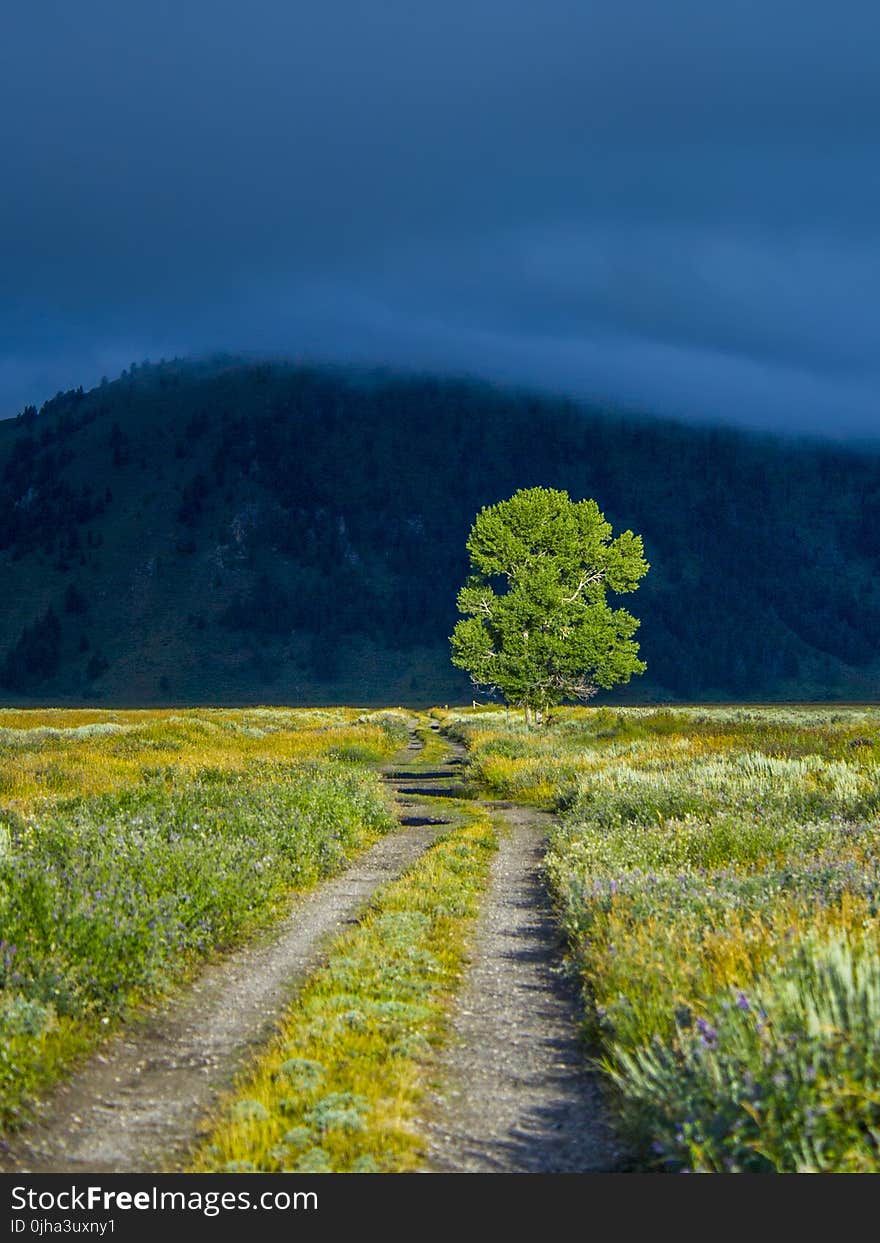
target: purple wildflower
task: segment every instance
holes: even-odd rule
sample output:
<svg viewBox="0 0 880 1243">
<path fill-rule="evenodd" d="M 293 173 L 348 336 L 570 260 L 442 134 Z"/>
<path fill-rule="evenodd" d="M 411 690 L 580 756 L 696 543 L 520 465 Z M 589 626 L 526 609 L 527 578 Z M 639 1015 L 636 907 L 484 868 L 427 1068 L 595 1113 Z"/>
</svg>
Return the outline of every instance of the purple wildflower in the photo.
<svg viewBox="0 0 880 1243">
<path fill-rule="evenodd" d="M 717 1040 L 717 1031 L 706 1019 L 699 1018 L 696 1025 L 704 1041 L 708 1046 Z"/>
</svg>

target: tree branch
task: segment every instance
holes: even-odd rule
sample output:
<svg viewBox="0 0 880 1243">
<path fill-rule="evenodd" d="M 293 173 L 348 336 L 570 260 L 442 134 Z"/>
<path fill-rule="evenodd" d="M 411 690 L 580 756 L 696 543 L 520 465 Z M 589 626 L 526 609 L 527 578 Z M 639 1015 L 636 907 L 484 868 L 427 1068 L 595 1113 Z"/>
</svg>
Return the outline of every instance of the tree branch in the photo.
<svg viewBox="0 0 880 1243">
<path fill-rule="evenodd" d="M 598 570 L 590 574 L 586 574 L 581 577 L 577 587 L 572 595 L 568 597 L 563 597 L 563 603 L 570 603 L 574 602 L 583 590 L 588 586 L 603 579 L 605 575 L 605 570 Z"/>
</svg>

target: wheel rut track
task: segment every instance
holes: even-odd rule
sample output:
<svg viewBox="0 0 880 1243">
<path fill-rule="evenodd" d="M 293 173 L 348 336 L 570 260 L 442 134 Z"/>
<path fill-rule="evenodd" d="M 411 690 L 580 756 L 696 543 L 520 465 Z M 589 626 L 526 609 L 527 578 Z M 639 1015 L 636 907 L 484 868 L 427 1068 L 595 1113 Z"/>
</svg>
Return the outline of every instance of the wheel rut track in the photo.
<svg viewBox="0 0 880 1243">
<path fill-rule="evenodd" d="M 441 1086 L 421 1123 L 428 1138 L 424 1172 L 461 1173 L 599 1173 L 624 1169 L 625 1158 L 612 1138 L 597 1073 L 588 1066 L 587 1053 L 580 1035 L 581 1005 L 576 984 L 564 968 L 558 926 L 554 918 L 543 863 L 551 815 L 509 803 L 483 802 L 505 823 L 470 950 L 470 966 L 452 1013 L 451 1040 L 438 1056 L 435 1071 Z M 467 751 L 460 743 L 450 741 L 450 757 L 444 769 L 407 778 L 398 786 L 402 796 L 458 797 L 475 793 L 462 780 Z"/>
<path fill-rule="evenodd" d="M 564 970 L 556 925 L 542 868 L 549 814 L 497 802 L 493 807 L 508 823 L 501 835 L 489 887 L 470 949 L 470 966 L 452 1015 L 451 1041 L 439 1055 L 436 1070 L 440 1087 L 427 1111 L 423 1124 L 428 1135 L 425 1172 L 462 1173 L 571 1173 L 610 1172 L 621 1168 L 622 1157 L 610 1134 L 596 1071 L 590 1070 L 580 1034 L 580 1006 L 576 986 Z"/>
<path fill-rule="evenodd" d="M 80 1070 L 46 1097 L 36 1122 L 9 1138 L 7 1147 L 0 1151 L 0 1172 L 152 1172 L 181 1170 L 206 1117 L 257 1049 L 271 1038 L 282 1015 L 308 977 L 325 962 L 331 941 L 348 924 L 356 922 L 375 891 L 407 870 L 446 829 L 433 806 L 422 804 L 406 786 L 424 779 L 404 770 L 406 758 L 399 756 L 394 771 L 382 773 L 399 803 L 405 802 L 409 825 L 387 834 L 334 877 L 293 898 L 289 910 L 271 929 L 199 971 L 198 977 L 154 1010 L 132 1019 L 121 1033 L 102 1046 Z M 407 753 L 414 759 L 422 748 L 414 733 Z"/>
</svg>

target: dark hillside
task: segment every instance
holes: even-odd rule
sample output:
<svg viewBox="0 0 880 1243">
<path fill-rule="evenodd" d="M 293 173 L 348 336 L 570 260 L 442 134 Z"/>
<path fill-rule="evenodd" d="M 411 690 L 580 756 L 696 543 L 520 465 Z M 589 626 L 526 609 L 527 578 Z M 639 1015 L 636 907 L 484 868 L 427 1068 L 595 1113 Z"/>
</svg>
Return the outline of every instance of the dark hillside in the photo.
<svg viewBox="0 0 880 1243">
<path fill-rule="evenodd" d="M 541 484 L 596 498 L 614 526 L 643 533 L 652 571 L 627 606 L 643 621 L 640 638 L 649 673 L 615 698 L 873 698 L 880 690 L 880 456 L 613 415 L 464 382 L 374 377 L 284 366 L 217 362 L 144 365 L 88 393 L 69 392 L 0 426 L 0 560 L 5 588 L 0 616 L 0 692 L 6 701 L 95 699 L 106 702 L 349 701 L 420 702 L 468 698 L 468 684 L 449 666 L 447 637 L 456 618 L 454 598 L 466 570 L 464 541 L 476 510 L 523 487 Z"/>
</svg>

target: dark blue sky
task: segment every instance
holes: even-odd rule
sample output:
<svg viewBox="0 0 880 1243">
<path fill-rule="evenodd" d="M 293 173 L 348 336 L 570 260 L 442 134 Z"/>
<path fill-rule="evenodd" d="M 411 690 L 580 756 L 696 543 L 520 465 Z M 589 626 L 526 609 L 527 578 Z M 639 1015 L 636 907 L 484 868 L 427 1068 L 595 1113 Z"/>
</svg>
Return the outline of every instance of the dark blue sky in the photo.
<svg viewBox="0 0 880 1243">
<path fill-rule="evenodd" d="M 75 0 L 32 0 L 5 11 L 0 42 L 0 415 L 146 358 L 223 348 L 465 371 L 681 415 L 777 429 L 859 436 L 880 434 L 880 11 L 875 0 L 463 0 Z"/>
</svg>

